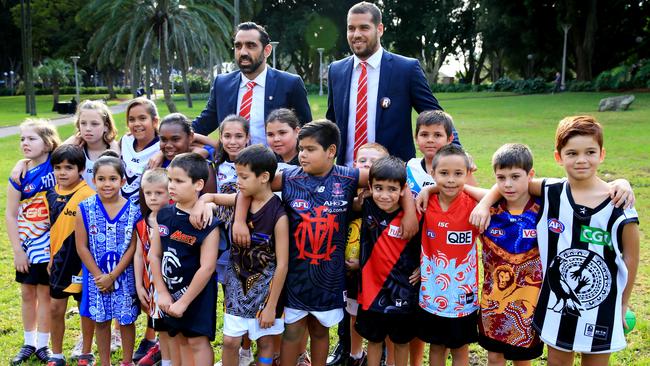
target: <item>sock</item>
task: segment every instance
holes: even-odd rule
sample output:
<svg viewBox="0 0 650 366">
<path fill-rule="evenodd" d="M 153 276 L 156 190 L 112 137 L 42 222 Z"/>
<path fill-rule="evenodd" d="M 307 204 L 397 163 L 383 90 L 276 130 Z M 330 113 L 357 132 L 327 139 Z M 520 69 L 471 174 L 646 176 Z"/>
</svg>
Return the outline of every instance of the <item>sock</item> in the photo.
<svg viewBox="0 0 650 366">
<path fill-rule="evenodd" d="M 156 343 L 158 341 L 156 337 L 155 337 L 151 339 L 147 339 L 147 341 L 154 343 Z"/>
<path fill-rule="evenodd" d="M 36 342 L 37 334 L 36 330 L 32 331 L 24 331 L 24 344 L 27 345 L 31 346 L 36 347 Z"/>
<path fill-rule="evenodd" d="M 350 353 L 350 357 L 351 357 L 356 360 L 361 359 L 363 355 L 363 350 L 359 352 L 360 353 L 354 354 Z"/>
<path fill-rule="evenodd" d="M 64 354 L 60 353 L 62 354 L 53 354 L 52 353 L 51 358 L 58 359 L 62 359 L 63 361 L 64 357 Z"/>
<path fill-rule="evenodd" d="M 46 333 L 38 332 L 37 337 L 37 344 L 36 348 L 39 349 L 48 346 L 50 337 L 50 333 Z"/>
<path fill-rule="evenodd" d="M 161 366 L 171 366 L 172 364 L 171 360 L 161 360 Z"/>
<path fill-rule="evenodd" d="M 251 350 L 249 349 L 245 349 L 241 348 L 239 354 L 241 355 L 239 356 L 244 356 L 251 357 Z"/>
</svg>

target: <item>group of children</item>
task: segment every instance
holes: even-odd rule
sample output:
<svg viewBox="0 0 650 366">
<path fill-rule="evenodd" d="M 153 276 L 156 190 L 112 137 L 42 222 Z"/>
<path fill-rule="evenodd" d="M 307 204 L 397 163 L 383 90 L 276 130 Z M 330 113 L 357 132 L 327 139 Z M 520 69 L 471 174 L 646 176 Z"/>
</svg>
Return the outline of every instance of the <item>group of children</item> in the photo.
<svg viewBox="0 0 650 366">
<path fill-rule="evenodd" d="M 61 145 L 56 131 L 48 122 L 31 120 L 21 124 L 21 145 L 26 160 L 16 165 L 18 174 L 8 187 L 6 220 L 23 301 L 24 345 L 13 361 L 17 365 L 34 355 L 51 366 L 64 366 L 63 344 L 67 300 L 71 295 L 79 304 L 83 344 L 78 365 L 93 365 L 92 340 L 94 331 L 101 365 L 110 365 L 111 321 L 120 324 L 124 366 L 134 362 L 135 322 L 141 310 L 147 314 L 148 328 L 142 343 L 160 351 L 163 365 L 213 365 L 218 282 L 224 290 L 223 366 L 250 363 L 250 342 L 257 341 L 257 365 L 311 363 L 325 366 L 329 345 L 329 327 L 350 327 L 349 364 L 413 366 L 421 363 L 424 343 L 430 343 L 429 364 L 442 366 L 450 353 L 454 365 L 469 364 L 468 344 L 477 342 L 488 351 L 489 365 L 503 365 L 509 359 L 522 366 L 541 355 L 546 342 L 549 365 L 572 365 L 574 352 L 582 352 L 584 364 L 607 364 L 609 354 L 625 347 L 624 320 L 638 264 L 638 220 L 628 182 L 608 184 L 597 178 L 597 167 L 604 157 L 602 128 L 591 116 L 566 117 L 557 127 L 555 159 L 566 169 L 566 179 L 534 180 L 532 153 L 524 144 L 506 144 L 494 153 L 492 164 L 497 184 L 489 190 L 473 187 L 475 166 L 465 151 L 452 143 L 452 118 L 443 111 L 424 111 L 417 118 L 415 140 L 423 156 L 405 163 L 374 143 L 359 147 L 354 168 L 334 165 L 341 139 L 336 124 L 322 119 L 300 126 L 291 110 L 274 110 L 266 120 L 267 146 L 250 145 L 248 120 L 230 115 L 220 125 L 219 143 L 193 133 L 189 119 L 175 112 L 160 121 L 154 103 L 138 97 L 126 109 L 128 133 L 116 144 L 116 130 L 109 110 L 101 102 L 80 103 L 74 136 Z M 306 355 L 307 336 L 310 340 L 311 362 Z M 479 261 L 485 277 L 479 282 Z M 342 322 L 346 311 L 350 316 L 349 324 Z M 477 238 L 483 245 L 479 260 Z"/>
</svg>

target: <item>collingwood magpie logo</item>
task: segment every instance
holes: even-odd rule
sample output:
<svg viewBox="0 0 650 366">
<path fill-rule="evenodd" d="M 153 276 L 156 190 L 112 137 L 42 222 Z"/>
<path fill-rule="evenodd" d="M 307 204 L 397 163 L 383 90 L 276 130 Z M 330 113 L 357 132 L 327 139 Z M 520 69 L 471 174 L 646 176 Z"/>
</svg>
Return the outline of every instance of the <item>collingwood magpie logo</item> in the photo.
<svg viewBox="0 0 650 366">
<path fill-rule="evenodd" d="M 549 286 L 555 298 L 555 303 L 548 308 L 564 315 L 580 316 L 581 311 L 592 309 L 600 305 L 608 296 L 611 290 L 612 278 L 605 261 L 601 256 L 592 251 L 581 249 L 566 249 L 557 255 L 551 263 L 547 271 L 547 275 Z M 549 301 L 549 305 L 554 302 Z"/>
</svg>

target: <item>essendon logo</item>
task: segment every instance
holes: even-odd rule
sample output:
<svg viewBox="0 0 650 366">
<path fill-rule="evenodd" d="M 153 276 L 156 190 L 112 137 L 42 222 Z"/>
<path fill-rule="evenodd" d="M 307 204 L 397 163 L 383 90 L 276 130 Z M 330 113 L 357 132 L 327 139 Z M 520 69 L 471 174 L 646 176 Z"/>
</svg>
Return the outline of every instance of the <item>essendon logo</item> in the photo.
<svg viewBox="0 0 650 366">
<path fill-rule="evenodd" d="M 23 215 L 28 221 L 37 222 L 47 220 L 49 216 L 47 205 L 42 201 L 39 200 L 30 204 L 23 209 Z"/>
<path fill-rule="evenodd" d="M 523 229 L 522 232 L 522 237 L 525 239 L 532 239 L 537 238 L 537 234 L 536 229 Z"/>
<path fill-rule="evenodd" d="M 473 243 L 473 238 L 472 231 L 448 231 L 447 234 L 447 244 L 452 245 L 469 245 Z"/>
<path fill-rule="evenodd" d="M 192 245 L 196 242 L 197 238 L 193 236 L 183 233 L 179 230 L 176 230 L 170 237 L 170 239 L 190 245 Z"/>
<path fill-rule="evenodd" d="M 553 218 L 548 220 L 548 226 L 549 230 L 553 232 L 558 234 L 563 232 L 565 228 L 564 224 L 557 219 Z"/>
<path fill-rule="evenodd" d="M 505 234 L 504 230 L 500 228 L 495 227 L 490 229 L 490 235 L 493 237 L 498 238 L 504 236 Z"/>
<path fill-rule="evenodd" d="M 296 199 L 291 202 L 291 207 L 297 211 L 305 211 L 310 209 L 310 203 L 307 201 L 300 199 Z"/>
</svg>

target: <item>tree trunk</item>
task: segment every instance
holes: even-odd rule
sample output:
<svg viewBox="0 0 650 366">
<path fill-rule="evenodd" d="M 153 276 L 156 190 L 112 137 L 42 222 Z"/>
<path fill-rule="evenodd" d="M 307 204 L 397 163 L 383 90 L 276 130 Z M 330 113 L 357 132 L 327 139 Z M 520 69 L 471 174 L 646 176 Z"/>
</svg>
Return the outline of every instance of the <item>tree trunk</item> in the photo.
<svg viewBox="0 0 650 366">
<path fill-rule="evenodd" d="M 168 37 L 169 35 L 166 21 L 164 21 L 162 25 L 160 43 L 160 68 L 161 80 L 164 97 L 164 99 L 170 113 L 174 113 L 178 111 L 171 97 L 169 77 L 170 77 L 170 65 L 168 57 Z"/>
<path fill-rule="evenodd" d="M 107 88 L 109 94 L 108 98 L 111 99 L 116 99 L 117 97 L 114 87 L 114 77 L 113 70 L 107 70 L 105 73 Z"/>
<path fill-rule="evenodd" d="M 479 85 L 482 81 L 481 77 L 480 76 L 482 69 L 483 69 L 486 57 L 486 52 L 482 51 L 477 64 L 474 75 L 473 82 L 474 85 Z"/>
<path fill-rule="evenodd" d="M 187 77 L 187 69 L 185 65 L 183 65 L 183 67 L 181 71 L 182 75 L 182 79 L 185 96 L 188 108 L 193 108 L 193 104 L 191 95 L 190 90 L 190 88 Z"/>
<path fill-rule="evenodd" d="M 59 101 L 60 91 L 59 81 L 53 81 L 52 84 L 52 88 L 53 102 L 55 106 Z"/>
<path fill-rule="evenodd" d="M 592 70 L 592 60 L 595 47 L 595 38 L 597 27 L 597 0 L 589 0 L 588 7 L 584 27 L 584 32 L 578 29 L 572 33 L 575 46 L 576 66 L 576 77 L 578 81 L 589 81 L 593 79 Z"/>
<path fill-rule="evenodd" d="M 130 68 L 131 69 L 130 73 L 130 77 L 131 91 L 133 98 L 136 98 L 137 94 L 137 90 L 139 86 L 140 82 L 140 75 L 137 60 L 134 60 Z"/>
<path fill-rule="evenodd" d="M 32 29 L 30 0 L 25 1 L 21 0 L 22 32 L 24 42 L 23 45 L 23 55 L 24 61 L 23 65 L 24 73 L 24 85 L 26 101 L 26 113 L 32 115 L 36 115 L 35 89 L 33 83 L 33 64 L 32 41 Z"/>
<path fill-rule="evenodd" d="M 151 66 L 149 62 L 145 65 L 145 90 L 147 99 L 151 99 Z"/>
</svg>

